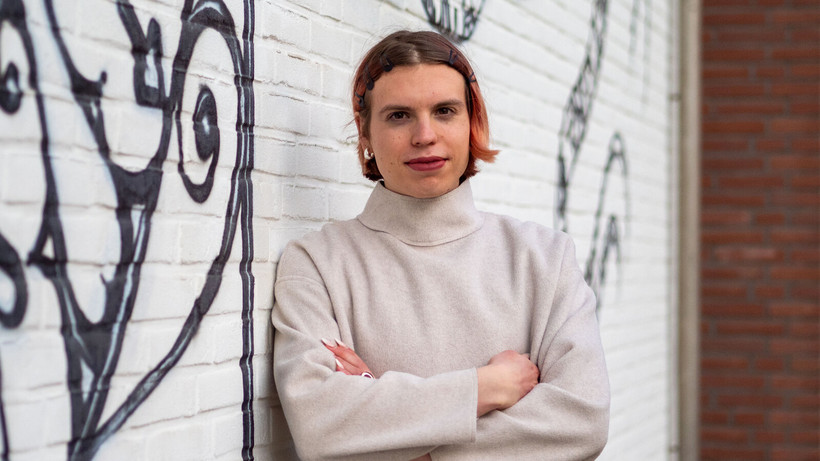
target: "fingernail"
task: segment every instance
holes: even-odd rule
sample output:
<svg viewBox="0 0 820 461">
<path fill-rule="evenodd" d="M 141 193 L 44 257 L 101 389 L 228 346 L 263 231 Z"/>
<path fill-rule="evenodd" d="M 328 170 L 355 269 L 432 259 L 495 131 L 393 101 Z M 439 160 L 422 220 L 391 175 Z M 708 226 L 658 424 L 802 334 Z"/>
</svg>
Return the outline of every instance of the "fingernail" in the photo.
<svg viewBox="0 0 820 461">
<path fill-rule="evenodd" d="M 344 367 L 342 363 L 337 359 L 335 359 L 335 361 L 337 365 L 338 368 L 343 369 L 344 369 Z"/>
<path fill-rule="evenodd" d="M 348 346 L 340 340 L 335 340 L 337 344 L 346 348 L 350 349 L 350 347 Z"/>
<path fill-rule="evenodd" d="M 332 343 L 328 340 L 324 338 L 321 338 L 321 341 L 325 346 L 330 347 L 336 347 L 336 345 L 335 341 Z"/>
</svg>

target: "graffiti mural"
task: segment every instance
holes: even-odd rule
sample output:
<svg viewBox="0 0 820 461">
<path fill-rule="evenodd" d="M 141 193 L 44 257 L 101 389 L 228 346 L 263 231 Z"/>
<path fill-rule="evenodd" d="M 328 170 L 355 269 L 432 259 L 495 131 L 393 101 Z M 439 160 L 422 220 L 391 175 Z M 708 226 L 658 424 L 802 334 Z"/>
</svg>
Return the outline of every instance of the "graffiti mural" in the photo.
<svg viewBox="0 0 820 461">
<path fill-rule="evenodd" d="M 582 65 L 563 110 L 560 128 L 557 161 L 557 177 L 555 198 L 554 227 L 564 231 L 570 231 L 568 208 L 571 187 L 588 129 L 591 114 L 596 96 L 603 57 L 607 27 L 608 0 L 593 0 L 590 31 L 586 44 Z M 607 264 L 614 251 L 617 266 L 621 264 L 621 246 L 630 217 L 630 204 L 628 184 L 628 166 L 626 145 L 622 134 L 616 130 L 611 136 L 595 213 L 590 248 L 585 265 L 585 278 L 597 296 L 597 308 L 600 313 L 602 298 L 601 289 L 606 279 Z M 610 184 L 610 177 L 614 175 L 618 175 L 623 184 L 623 197 L 624 209 L 622 214 L 605 211 Z M 633 0 L 630 54 L 635 52 L 638 17 L 643 9 L 645 20 L 645 29 L 651 28 L 649 0 Z M 650 33 L 644 29 L 644 61 L 648 60 Z M 648 83 L 648 74 L 644 62 L 644 88 Z"/>
<path fill-rule="evenodd" d="M 181 10 L 179 39 L 169 76 L 161 64 L 167 46 L 158 20 L 141 20 L 128 0 L 111 3 L 130 41 L 134 100 L 139 107 L 154 110 L 160 133 L 155 134 L 159 141 L 145 166 L 137 169 L 119 164 L 110 145 L 104 101 L 109 77 L 105 71 L 96 77 L 89 77 L 79 69 L 83 56 L 68 44 L 54 0 L 43 1 L 51 38 L 60 58 L 56 67 L 66 74 L 74 101 L 92 138 L 96 155 L 103 164 L 116 201 L 113 212 L 119 237 L 118 257 L 111 273 L 100 274 L 104 291 L 99 319 L 88 317 L 89 307 L 82 305 L 69 269 L 71 241 L 67 238 L 56 169 L 50 134 L 54 121 L 41 87 L 43 63 L 38 60 L 38 46 L 29 30 L 26 6 L 22 0 L 1 0 L 0 5 L 0 30 L 11 28 L 23 49 L 0 70 L 0 109 L 9 116 L 17 115 L 26 103 L 36 105 L 41 166 L 45 187 L 39 230 L 31 248 L 16 248 L 0 234 L 0 271 L 14 289 L 8 305 L 0 305 L 0 325 L 7 330 L 19 326 L 26 314 L 28 299 L 24 265 L 36 268 L 53 285 L 59 305 L 52 308 L 59 313 L 67 367 L 67 380 L 71 416 L 67 460 L 90 460 L 162 382 L 188 347 L 218 293 L 237 232 L 241 240 L 239 270 L 242 288 L 242 352 L 239 367 L 243 382 L 243 460 L 253 459 L 253 323 L 254 279 L 251 266 L 253 258 L 253 200 L 251 174 L 253 167 L 254 79 L 254 1 L 242 1 L 243 23 L 240 37 L 229 7 L 221 0 L 186 0 Z M 204 277 L 204 282 L 170 350 L 132 389 L 120 406 L 103 419 L 104 409 L 142 281 L 142 271 L 163 184 L 179 179 L 192 202 L 203 203 L 211 199 L 217 163 L 229 139 L 217 124 L 219 108 L 213 90 L 206 85 L 186 89 L 186 78 L 198 42 L 205 32 L 218 34 L 227 50 L 237 104 L 235 150 L 221 236 L 214 236 L 218 249 Z M 7 428 L 15 423 L 5 418 L 0 380 L 0 434 L 3 443 L 0 458 L 8 461 L 11 451 Z M 177 177 L 164 177 L 162 168 L 174 146 L 178 152 Z M 198 90 L 190 121 L 183 117 L 183 94 Z M 196 158 L 208 167 L 203 179 L 187 170 L 191 162 L 185 158 Z M 196 156 L 185 156 L 184 130 L 192 131 Z M 21 78 L 21 66 L 28 70 L 28 80 Z"/>
<path fill-rule="evenodd" d="M 452 2 L 448 0 L 422 0 L 422 5 L 426 15 L 430 24 L 435 27 L 443 34 L 458 42 L 468 40 L 472 35 L 476 26 L 484 4 L 484 0 L 453 0 Z"/>
</svg>

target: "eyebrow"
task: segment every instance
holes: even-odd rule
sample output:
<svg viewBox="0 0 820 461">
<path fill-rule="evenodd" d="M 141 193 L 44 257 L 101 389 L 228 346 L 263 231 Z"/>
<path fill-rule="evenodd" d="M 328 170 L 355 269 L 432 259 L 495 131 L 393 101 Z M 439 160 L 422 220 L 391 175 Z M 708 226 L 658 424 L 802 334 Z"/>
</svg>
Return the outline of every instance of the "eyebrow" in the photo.
<svg viewBox="0 0 820 461">
<path fill-rule="evenodd" d="M 379 114 L 383 114 L 388 112 L 401 111 L 412 111 L 413 109 L 409 106 L 395 104 L 391 104 L 384 107 L 379 111 Z M 435 104 L 434 108 L 438 108 L 448 106 L 452 106 L 467 107 L 463 100 L 457 99 L 449 99 L 447 100 L 441 101 Z"/>
</svg>

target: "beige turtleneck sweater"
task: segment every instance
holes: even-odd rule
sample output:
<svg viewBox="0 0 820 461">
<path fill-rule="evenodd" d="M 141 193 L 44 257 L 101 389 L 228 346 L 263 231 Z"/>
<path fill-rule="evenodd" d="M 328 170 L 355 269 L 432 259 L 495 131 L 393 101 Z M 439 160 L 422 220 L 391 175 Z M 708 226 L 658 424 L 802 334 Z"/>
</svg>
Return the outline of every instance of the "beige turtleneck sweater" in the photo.
<svg viewBox="0 0 820 461">
<path fill-rule="evenodd" d="M 596 318 L 594 295 L 584 282 L 570 237 L 539 225 L 475 210 L 469 180 L 451 192 L 435 199 L 416 199 L 394 193 L 378 184 L 361 215 L 353 220 L 331 224 L 286 246 L 279 263 L 272 320 L 275 327 L 274 376 L 281 404 L 300 459 L 407 460 L 430 452 L 434 460 L 572 460 L 593 459 L 604 447 L 608 430 L 609 386 Z M 493 355 L 507 349 L 528 353 L 541 372 L 540 384 L 513 407 L 477 418 L 477 367 L 484 366 Z M 335 372 L 334 356 L 319 342 L 322 337 L 340 339 L 355 350 L 377 376 L 376 380 Z"/>
</svg>

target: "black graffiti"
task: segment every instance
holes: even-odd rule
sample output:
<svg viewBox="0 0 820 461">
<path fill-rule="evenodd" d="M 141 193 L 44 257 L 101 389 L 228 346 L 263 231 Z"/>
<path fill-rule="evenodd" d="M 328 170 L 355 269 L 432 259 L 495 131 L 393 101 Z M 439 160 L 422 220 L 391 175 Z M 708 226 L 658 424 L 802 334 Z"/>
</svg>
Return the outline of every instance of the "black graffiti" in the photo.
<svg viewBox="0 0 820 461">
<path fill-rule="evenodd" d="M 644 38 L 642 59 L 644 63 L 643 68 L 642 88 L 643 92 L 641 97 L 642 103 L 646 104 L 647 100 L 647 95 L 646 91 L 650 83 L 650 75 L 648 63 L 650 58 L 651 46 L 652 15 L 651 8 L 651 0 L 633 0 L 632 17 L 630 23 L 630 41 L 629 52 L 631 57 L 634 57 L 636 53 L 638 40 L 637 41 L 639 18 L 641 15 L 641 9 L 643 9 L 643 32 Z"/>
<path fill-rule="evenodd" d="M 564 107 L 560 129 L 557 162 L 557 189 L 555 195 L 554 227 L 564 231 L 569 231 L 569 220 L 567 209 L 570 188 L 589 126 L 589 120 L 596 96 L 603 57 L 607 24 L 608 0 L 594 0 L 590 23 L 590 33 L 586 44 L 585 55 L 580 71 Z M 590 250 L 586 260 L 585 279 L 597 296 L 597 309 L 600 310 L 602 298 L 601 289 L 605 280 L 607 263 L 614 248 L 620 265 L 620 247 L 623 236 L 619 229 L 629 221 L 629 209 L 627 157 L 622 135 L 616 131 L 611 138 L 608 158 L 603 174 L 594 221 Z M 617 165 L 624 184 L 624 202 L 627 210 L 622 223 L 616 214 L 604 215 L 604 205 L 606 200 L 610 175 L 615 174 L 613 167 Z M 602 227 L 606 228 L 602 236 Z"/>
<path fill-rule="evenodd" d="M 464 41 L 469 39 L 473 34 L 482 10 L 484 4 L 484 0 L 463 0 L 459 1 L 439 0 L 422 0 L 422 5 L 430 24 L 437 28 L 441 33 L 446 35 L 456 41 Z"/>
<path fill-rule="evenodd" d="M 253 43 L 254 1 L 244 0 L 244 25 L 241 39 L 237 37 L 233 18 L 222 0 L 186 0 L 181 12 L 181 32 L 168 87 L 161 66 L 163 45 L 160 27 L 154 19 L 149 20 L 146 34 L 129 1 L 116 1 L 117 12 L 132 44 L 134 96 L 138 105 L 157 109 L 163 123 L 159 144 L 144 170 L 129 171 L 112 161 L 101 103 L 107 78 L 105 71 L 96 78 L 88 78 L 79 71 L 62 35 L 53 0 L 44 0 L 48 24 L 69 80 L 74 99 L 83 114 L 112 183 L 117 201 L 115 214 L 120 234 L 120 253 L 113 275 L 103 281 L 105 297 L 100 321 L 89 321 L 75 296 L 66 268 L 69 262 L 49 141 L 46 106 L 38 84 L 39 80 L 33 42 L 26 26 L 25 8 L 21 0 L 0 1 L 0 27 L 8 22 L 21 37 L 30 71 L 29 84 L 36 100 L 41 133 L 41 156 L 46 188 L 40 228 L 27 260 L 53 284 L 58 298 L 68 370 L 68 384 L 71 406 L 71 439 L 66 450 L 68 460 L 90 460 L 104 443 L 152 393 L 184 353 L 218 293 L 237 229 L 243 239 L 239 273 L 242 284 L 242 327 L 243 349 L 239 365 L 243 380 L 243 460 L 253 459 L 253 317 L 254 281 L 253 274 L 252 191 L 254 104 L 253 83 Z M 183 159 L 181 107 L 187 71 L 197 40 L 206 29 L 220 33 L 231 56 L 238 103 L 236 114 L 236 153 L 219 252 L 210 265 L 203 289 L 194 302 L 180 332 L 169 352 L 135 387 L 120 406 L 103 422 L 102 414 L 111 380 L 119 359 L 125 333 L 133 311 L 163 177 L 162 163 L 166 160 L 175 127 L 180 155 L 178 171 L 190 198 L 200 204 L 208 199 L 213 185 L 220 144 L 216 102 L 208 86 L 200 87 L 192 123 L 198 159 L 211 162 L 205 180 L 198 185 L 185 174 Z M 0 316 L 4 327 L 11 328 L 19 324 L 26 306 L 25 283 L 17 251 L 2 238 L 0 245 L 1 270 L 14 282 L 17 293 L 14 308 Z M 0 108 L 12 114 L 22 103 L 17 66 L 11 62 L 1 75 Z M 3 443 L 3 460 L 8 459 L 9 447 L 3 408 L 0 400 L 0 427 Z"/>
</svg>

